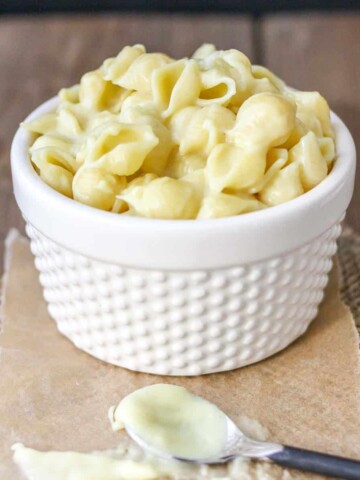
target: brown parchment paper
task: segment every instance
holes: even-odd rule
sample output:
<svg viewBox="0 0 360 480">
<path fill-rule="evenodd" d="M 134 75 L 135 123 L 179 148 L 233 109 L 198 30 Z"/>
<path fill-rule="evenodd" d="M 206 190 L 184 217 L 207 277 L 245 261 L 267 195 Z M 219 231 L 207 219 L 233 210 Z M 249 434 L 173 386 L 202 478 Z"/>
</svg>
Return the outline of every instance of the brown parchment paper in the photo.
<svg viewBox="0 0 360 480">
<path fill-rule="evenodd" d="M 3 332 L 0 336 L 0 480 L 16 480 L 21 478 L 17 468 L 12 464 L 10 446 L 19 441 L 38 449 L 90 451 L 115 447 L 119 439 L 109 428 L 107 413 L 109 406 L 118 402 L 120 398 L 135 389 L 148 384 L 166 382 L 179 384 L 215 402 L 235 420 L 242 414 L 255 418 L 271 431 L 273 440 L 326 452 L 360 458 L 360 375 L 357 334 L 349 309 L 340 302 L 336 266 L 333 272 L 318 317 L 304 336 L 283 352 L 261 363 L 231 372 L 194 378 L 161 377 L 135 373 L 103 363 L 78 350 L 65 338 L 58 333 L 54 322 L 48 315 L 27 240 L 13 233 L 7 239 L 6 275 L 4 281 L 2 309 Z M 314 475 L 304 475 L 291 472 L 292 478 L 319 478 Z"/>
</svg>

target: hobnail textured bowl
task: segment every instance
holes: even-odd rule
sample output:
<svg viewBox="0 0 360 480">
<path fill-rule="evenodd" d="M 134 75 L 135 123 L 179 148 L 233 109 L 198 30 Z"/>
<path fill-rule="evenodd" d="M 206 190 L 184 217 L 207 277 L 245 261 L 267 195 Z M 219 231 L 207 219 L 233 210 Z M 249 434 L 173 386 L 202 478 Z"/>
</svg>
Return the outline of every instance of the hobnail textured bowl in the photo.
<svg viewBox="0 0 360 480">
<path fill-rule="evenodd" d="M 286 255 L 255 264 L 215 270 L 201 270 L 190 272 L 134 269 L 95 261 L 61 247 L 41 234 L 31 225 L 26 226 L 30 241 L 51 317 L 55 318 L 59 331 L 72 340 L 77 347 L 104 361 L 134 370 L 160 374 L 193 375 L 228 370 L 254 363 L 281 350 L 301 335 L 315 317 L 332 264 L 332 257 L 336 250 L 336 240 L 341 230 L 338 222 L 316 240 Z"/>
<path fill-rule="evenodd" d="M 63 197 L 42 182 L 32 168 L 26 154 L 30 139 L 24 131 L 17 131 L 12 150 L 12 169 L 16 198 L 26 220 L 28 233 L 50 314 L 55 320 L 59 330 L 79 348 L 104 361 L 137 371 L 168 375 L 195 375 L 230 370 L 259 361 L 283 349 L 301 335 L 315 317 L 324 292 L 341 228 L 340 223 L 352 195 L 355 163 L 355 153 L 351 136 L 342 122 L 333 114 L 333 121 L 337 137 L 337 160 L 329 176 L 316 188 L 288 204 L 241 216 L 207 221 L 167 221 L 125 217 L 93 209 Z M 53 108 L 57 100 L 51 100 L 33 113 L 32 118 Z"/>
</svg>

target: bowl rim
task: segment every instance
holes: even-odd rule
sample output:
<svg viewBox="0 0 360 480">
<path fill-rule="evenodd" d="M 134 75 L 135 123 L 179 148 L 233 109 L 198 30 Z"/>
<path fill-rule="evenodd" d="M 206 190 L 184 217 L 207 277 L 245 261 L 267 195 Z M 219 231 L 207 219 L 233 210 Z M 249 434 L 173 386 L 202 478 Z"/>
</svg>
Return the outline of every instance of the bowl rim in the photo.
<svg viewBox="0 0 360 480">
<path fill-rule="evenodd" d="M 254 229 L 254 225 L 269 227 L 269 221 L 278 224 L 309 210 L 325 205 L 326 201 L 344 189 L 345 183 L 350 193 L 342 203 L 341 211 L 335 215 L 338 219 L 346 209 L 351 198 L 355 169 L 355 146 L 350 133 L 344 123 L 335 113 L 331 112 L 331 119 L 335 130 L 337 154 L 332 170 L 322 182 L 311 190 L 288 202 L 261 210 L 235 216 L 210 219 L 182 220 L 154 219 L 132 216 L 125 216 L 97 209 L 80 203 L 61 194 L 45 183 L 34 170 L 28 157 L 28 150 L 31 134 L 20 126 L 16 132 L 11 147 L 11 166 L 16 200 L 26 219 L 48 237 L 63 244 L 56 234 L 52 236 L 52 229 L 44 228 L 44 221 L 37 221 L 36 211 L 31 208 L 31 196 L 36 197 L 36 205 L 50 205 L 55 213 L 60 213 L 60 218 L 65 217 L 77 218 L 80 223 L 87 224 L 85 230 L 89 231 L 90 225 L 114 232 L 118 229 L 122 233 L 132 231 L 135 235 L 150 229 L 156 232 L 158 239 L 172 237 L 177 234 L 181 237 L 185 235 L 193 237 L 194 243 L 198 237 L 223 236 Z M 24 122 L 33 120 L 55 109 L 60 100 L 56 96 L 43 103 L 28 115 Z M 103 261 L 120 261 L 112 255 L 100 255 L 93 248 L 91 253 L 85 248 L 85 254 Z M 147 261 L 134 260 L 134 266 L 142 266 L 146 268 L 152 268 L 159 263 L 164 265 L 163 261 L 157 262 Z M 207 265 L 208 261 L 197 262 L 193 254 L 190 263 L 185 259 L 185 269 Z M 299 245 L 306 243 L 309 236 L 314 238 L 320 234 L 319 228 L 312 228 L 312 235 L 300 235 Z M 82 250 L 70 241 L 63 245 L 80 253 Z M 283 246 L 279 251 L 285 251 L 295 247 L 291 241 L 287 247 Z M 168 265 L 177 265 L 181 265 L 180 261 L 169 261 Z M 249 261 L 254 261 L 254 254 L 248 255 Z M 233 261 L 225 260 L 225 264 L 232 265 Z M 131 257 L 128 262 L 124 262 L 132 265 Z M 161 251 L 155 255 L 161 257 Z M 255 257 L 262 258 L 261 254 Z M 270 256 L 268 251 L 265 256 Z M 198 249 L 198 255 L 202 256 Z"/>
</svg>

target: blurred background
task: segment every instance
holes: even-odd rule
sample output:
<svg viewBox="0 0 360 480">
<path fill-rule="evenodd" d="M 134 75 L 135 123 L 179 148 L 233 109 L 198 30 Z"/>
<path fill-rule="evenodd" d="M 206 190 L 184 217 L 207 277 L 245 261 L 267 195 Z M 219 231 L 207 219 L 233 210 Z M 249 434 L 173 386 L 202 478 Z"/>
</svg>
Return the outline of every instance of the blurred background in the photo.
<svg viewBox="0 0 360 480">
<path fill-rule="evenodd" d="M 77 82 L 83 73 L 98 66 L 104 58 L 115 55 L 125 44 L 144 43 L 149 50 L 163 51 L 175 57 L 189 55 L 203 42 L 215 43 L 220 49 L 237 48 L 247 54 L 253 63 L 265 64 L 289 84 L 304 90 L 318 90 L 327 98 L 331 107 L 349 125 L 360 151 L 360 0 L 138 0 L 0 0 L 0 255 L 4 236 L 12 225 L 22 230 L 22 220 L 13 199 L 9 163 L 9 151 L 11 140 L 19 122 L 40 103 L 57 93 L 60 88 Z M 359 184 L 346 221 L 360 232 L 360 214 L 359 210 L 360 190 Z M 356 183 L 360 184 L 360 172 Z"/>
</svg>

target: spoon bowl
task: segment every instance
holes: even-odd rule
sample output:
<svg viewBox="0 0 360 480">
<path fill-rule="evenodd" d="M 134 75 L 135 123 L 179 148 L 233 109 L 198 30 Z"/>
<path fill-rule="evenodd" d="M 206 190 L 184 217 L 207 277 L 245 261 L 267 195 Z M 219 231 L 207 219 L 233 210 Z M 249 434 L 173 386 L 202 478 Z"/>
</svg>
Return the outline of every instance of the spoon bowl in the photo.
<svg viewBox="0 0 360 480">
<path fill-rule="evenodd" d="M 125 428 L 130 437 L 143 449 L 155 455 L 168 460 L 172 459 L 174 460 L 200 464 L 215 464 L 227 462 L 239 456 L 251 458 L 264 458 L 282 450 L 284 446 L 274 443 L 256 441 L 247 437 L 236 425 L 229 417 L 225 415 L 226 419 L 226 438 L 222 449 L 216 457 L 199 458 L 191 457 L 181 457 L 169 454 L 170 453 L 155 447 L 144 440 L 141 436 L 125 423 Z"/>
</svg>

